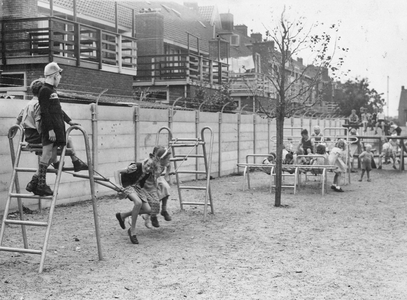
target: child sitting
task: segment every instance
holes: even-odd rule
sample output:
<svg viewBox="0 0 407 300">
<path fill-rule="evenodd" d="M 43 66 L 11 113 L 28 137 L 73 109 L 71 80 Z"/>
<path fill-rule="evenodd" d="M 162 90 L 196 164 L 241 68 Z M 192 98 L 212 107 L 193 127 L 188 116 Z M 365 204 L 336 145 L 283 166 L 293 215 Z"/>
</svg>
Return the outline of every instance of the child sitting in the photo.
<svg viewBox="0 0 407 300">
<path fill-rule="evenodd" d="M 322 143 L 324 143 L 324 139 L 323 134 L 322 134 L 319 126 L 314 126 L 314 131 L 311 135 L 311 139 L 316 146 Z"/>
<path fill-rule="evenodd" d="M 359 156 L 360 161 L 361 159 L 361 165 L 362 171 L 361 176 L 359 180 L 360 182 L 364 179 L 363 178 L 365 171 L 367 175 L 367 181 L 370 182 L 370 172 L 372 168 L 372 160 L 374 159 L 373 154 L 371 151 L 372 150 L 372 146 L 370 144 L 366 144 L 365 147 L 365 151 L 363 151 Z"/>
<path fill-rule="evenodd" d="M 169 194 L 170 188 L 169 183 L 170 161 L 171 153 L 170 149 L 166 148 L 162 146 L 156 146 L 153 150 L 153 155 L 154 159 L 158 162 L 159 168 L 157 174 L 157 179 L 152 176 L 148 177 L 144 188 L 149 191 L 154 192 L 154 190 L 157 190 L 159 199 L 161 203 L 161 215 L 164 217 L 165 221 L 171 221 L 172 219 L 167 210 L 167 203 L 169 198 L 170 192 Z M 147 228 L 151 228 L 150 225 L 150 216 L 151 216 L 151 222 L 152 226 L 156 227 L 160 227 L 157 217 L 156 213 L 152 212 L 151 215 L 143 216 Z"/>
<path fill-rule="evenodd" d="M 314 153 L 314 149 L 315 147 L 314 143 L 311 138 L 310 138 L 307 130 L 305 129 L 304 128 L 301 132 L 301 140 L 297 150 L 300 150 L 301 148 L 304 153 L 302 154 L 308 155 L 306 154 Z"/>
<path fill-rule="evenodd" d="M 313 165 L 328 165 L 328 154 L 326 153 L 326 149 L 325 145 L 321 144 L 319 144 L 316 149 L 316 154 L 320 155 L 320 157 L 313 157 L 310 164 Z M 323 170 L 319 169 L 311 169 L 311 172 L 315 175 L 321 174 Z"/>
<path fill-rule="evenodd" d="M 262 164 L 266 165 L 270 165 L 275 164 L 276 156 L 277 155 L 273 152 L 271 152 L 268 157 L 263 160 L 262 163 Z M 262 169 L 266 174 L 270 175 L 271 173 L 271 167 L 263 167 Z"/>
<path fill-rule="evenodd" d="M 390 163 L 388 160 L 390 159 L 388 158 L 392 158 L 393 162 L 393 168 L 397 169 L 396 168 L 395 166 L 396 160 L 395 154 L 393 152 L 393 148 L 387 138 L 385 138 L 383 139 L 384 143 L 382 147 L 382 151 L 379 156 L 378 163 L 378 169 L 382 169 L 382 165 Z M 383 161 L 384 158 L 384 163 Z"/>
</svg>

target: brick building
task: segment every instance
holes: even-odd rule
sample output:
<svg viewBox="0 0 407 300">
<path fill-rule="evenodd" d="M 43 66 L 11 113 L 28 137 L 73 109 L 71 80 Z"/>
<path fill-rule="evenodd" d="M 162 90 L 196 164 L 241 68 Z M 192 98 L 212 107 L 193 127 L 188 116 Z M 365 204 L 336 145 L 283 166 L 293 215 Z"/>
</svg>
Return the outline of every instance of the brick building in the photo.
<svg viewBox="0 0 407 300">
<path fill-rule="evenodd" d="M 182 98 L 185 103 L 192 102 L 203 90 L 207 97 L 228 89 L 226 98 L 235 102 L 237 106 L 256 113 L 260 102 L 264 106 L 276 99 L 276 90 L 267 78 L 270 73 L 269 53 L 275 51 L 273 43 L 263 41 L 261 33 L 252 33 L 249 37 L 247 25 L 234 25 L 233 15 L 229 13 L 219 13 L 216 6 L 200 6 L 192 2 L 183 5 L 172 2 L 126 1 L 103 0 L 97 1 L 62 0 L 28 0 L 24 1 L 2 0 L 2 41 L 0 50 L 2 75 L 0 93 L 7 93 L 19 97 L 25 97 L 29 83 L 42 75 L 44 65 L 51 61 L 57 61 L 64 70 L 64 77 L 58 91 L 69 93 L 96 94 L 107 88 L 110 97 L 121 101 L 148 100 L 170 105 Z M 303 70 L 302 59 L 292 61 L 292 77 Z M 329 76 L 327 81 L 321 77 L 321 82 L 329 83 Z"/>
</svg>

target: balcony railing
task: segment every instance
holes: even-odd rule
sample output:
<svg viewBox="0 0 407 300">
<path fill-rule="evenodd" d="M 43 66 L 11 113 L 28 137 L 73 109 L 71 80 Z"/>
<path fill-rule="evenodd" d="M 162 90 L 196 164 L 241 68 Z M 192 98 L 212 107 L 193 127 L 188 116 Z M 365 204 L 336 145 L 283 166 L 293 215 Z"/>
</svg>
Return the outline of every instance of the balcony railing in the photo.
<svg viewBox="0 0 407 300">
<path fill-rule="evenodd" d="M 265 74 L 257 73 L 230 73 L 230 80 L 231 82 L 230 87 L 232 92 L 232 96 L 255 96 L 253 95 L 261 96 L 269 98 L 276 98 L 276 89 L 270 81 Z"/>
<path fill-rule="evenodd" d="M 147 82 L 157 83 L 158 82 L 181 81 L 186 83 L 203 82 L 210 84 L 217 84 L 221 85 L 228 82 L 228 65 L 224 63 L 212 60 L 211 59 L 193 54 L 183 53 L 185 54 L 162 55 L 140 56 L 138 58 L 138 72 L 136 78 L 136 83 L 143 84 Z"/>
<path fill-rule="evenodd" d="M 76 60 L 76 66 L 94 67 L 108 70 L 112 68 L 126 71 L 135 74 L 137 65 L 137 48 L 136 39 L 113 32 L 71 21 L 54 17 L 44 17 L 42 18 L 12 19 L 2 21 L 2 36 L 0 48 L 1 61 L 3 65 L 12 64 L 24 64 L 37 61 L 40 62 L 42 57 L 49 61 L 53 61 L 55 57 L 63 59 Z"/>
</svg>

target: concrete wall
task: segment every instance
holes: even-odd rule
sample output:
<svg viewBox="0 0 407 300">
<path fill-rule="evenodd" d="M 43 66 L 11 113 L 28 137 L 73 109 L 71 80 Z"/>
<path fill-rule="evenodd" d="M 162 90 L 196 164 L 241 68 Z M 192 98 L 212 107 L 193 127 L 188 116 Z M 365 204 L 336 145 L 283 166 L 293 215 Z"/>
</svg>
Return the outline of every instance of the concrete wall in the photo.
<svg viewBox="0 0 407 300">
<path fill-rule="evenodd" d="M 239 162 L 244 162 L 246 154 L 259 153 L 268 153 L 275 150 L 275 121 L 262 118 L 256 115 L 228 114 L 166 109 L 142 109 L 138 107 L 110 106 L 99 106 L 95 112 L 95 105 L 74 104 L 62 103 L 63 109 L 73 120 L 79 122 L 87 132 L 92 154 L 95 151 L 95 170 L 104 176 L 113 180 L 114 171 L 125 167 L 135 160 L 139 161 L 147 157 L 157 143 L 167 145 L 168 141 L 168 130 L 163 130 L 158 134 L 159 129 L 165 126 L 171 129 L 174 138 L 192 138 L 201 137 L 202 128 L 210 128 L 203 131 L 205 140 L 209 149 L 212 132 L 213 144 L 211 172 L 212 177 L 224 176 L 242 171 L 235 165 Z M 12 169 L 9 142 L 7 135 L 9 129 L 15 122 L 15 118 L 28 101 L 22 100 L 5 99 L 0 101 L 0 211 L 3 211 L 8 193 Z M 58 204 L 73 202 L 90 199 L 89 180 L 74 177 L 68 174 L 62 174 Z M 341 125 L 341 120 L 323 120 L 300 118 L 292 118 L 285 121 L 285 136 L 292 136 L 299 140 L 301 128 L 307 128 L 310 132 L 315 125 L 320 125 L 322 130 L 326 127 L 337 127 Z M 86 149 L 82 133 L 78 131 L 73 131 L 72 136 L 78 157 L 86 162 Z M 177 165 L 180 169 L 203 170 L 203 160 L 190 159 Z M 38 162 L 36 155 L 24 152 L 19 166 L 36 167 Z M 191 148 L 177 148 L 174 154 L 182 154 L 186 155 L 202 153 L 202 146 L 198 150 Z M 33 174 L 28 173 L 19 173 L 22 192 L 25 193 L 25 186 Z M 115 193 L 109 189 L 100 185 L 96 185 L 98 196 Z M 55 179 L 55 174 L 48 174 L 47 181 L 52 187 Z M 182 180 L 196 179 L 195 175 L 180 175 Z M 36 205 L 36 201 L 24 200 L 25 206 Z M 68 156 L 65 160 L 65 166 L 72 166 Z M 94 132 L 97 137 L 96 145 L 93 150 Z M 16 203 L 12 203 L 12 209 L 16 209 Z M 97 118 L 92 118 L 97 112 Z M 16 146 L 17 136 L 14 140 Z"/>
</svg>

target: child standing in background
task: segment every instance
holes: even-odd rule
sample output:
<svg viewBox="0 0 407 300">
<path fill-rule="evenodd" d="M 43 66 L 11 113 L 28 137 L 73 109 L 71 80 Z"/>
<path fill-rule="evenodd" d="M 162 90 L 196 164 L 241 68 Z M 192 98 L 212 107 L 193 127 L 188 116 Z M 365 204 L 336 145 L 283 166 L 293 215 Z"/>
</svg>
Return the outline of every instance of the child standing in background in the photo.
<svg viewBox="0 0 407 300">
<path fill-rule="evenodd" d="M 329 154 L 328 159 L 330 165 L 336 165 L 336 169 L 332 171 L 335 173 L 333 181 L 333 183 L 330 188 L 337 192 L 344 192 L 340 186 L 339 183 L 343 173 L 345 173 L 347 169 L 347 167 L 344 161 L 345 159 L 345 153 L 346 145 L 344 140 L 340 139 L 331 150 Z"/>
<path fill-rule="evenodd" d="M 372 147 L 370 144 L 366 144 L 365 147 L 365 151 L 363 151 L 359 156 L 360 161 L 361 159 L 361 165 L 362 171 L 361 176 L 359 180 L 360 182 L 364 179 L 363 178 L 365 171 L 367 175 L 367 181 L 370 182 L 370 172 L 372 168 L 372 160 L 374 159 L 373 154 L 371 151 Z"/>
</svg>

